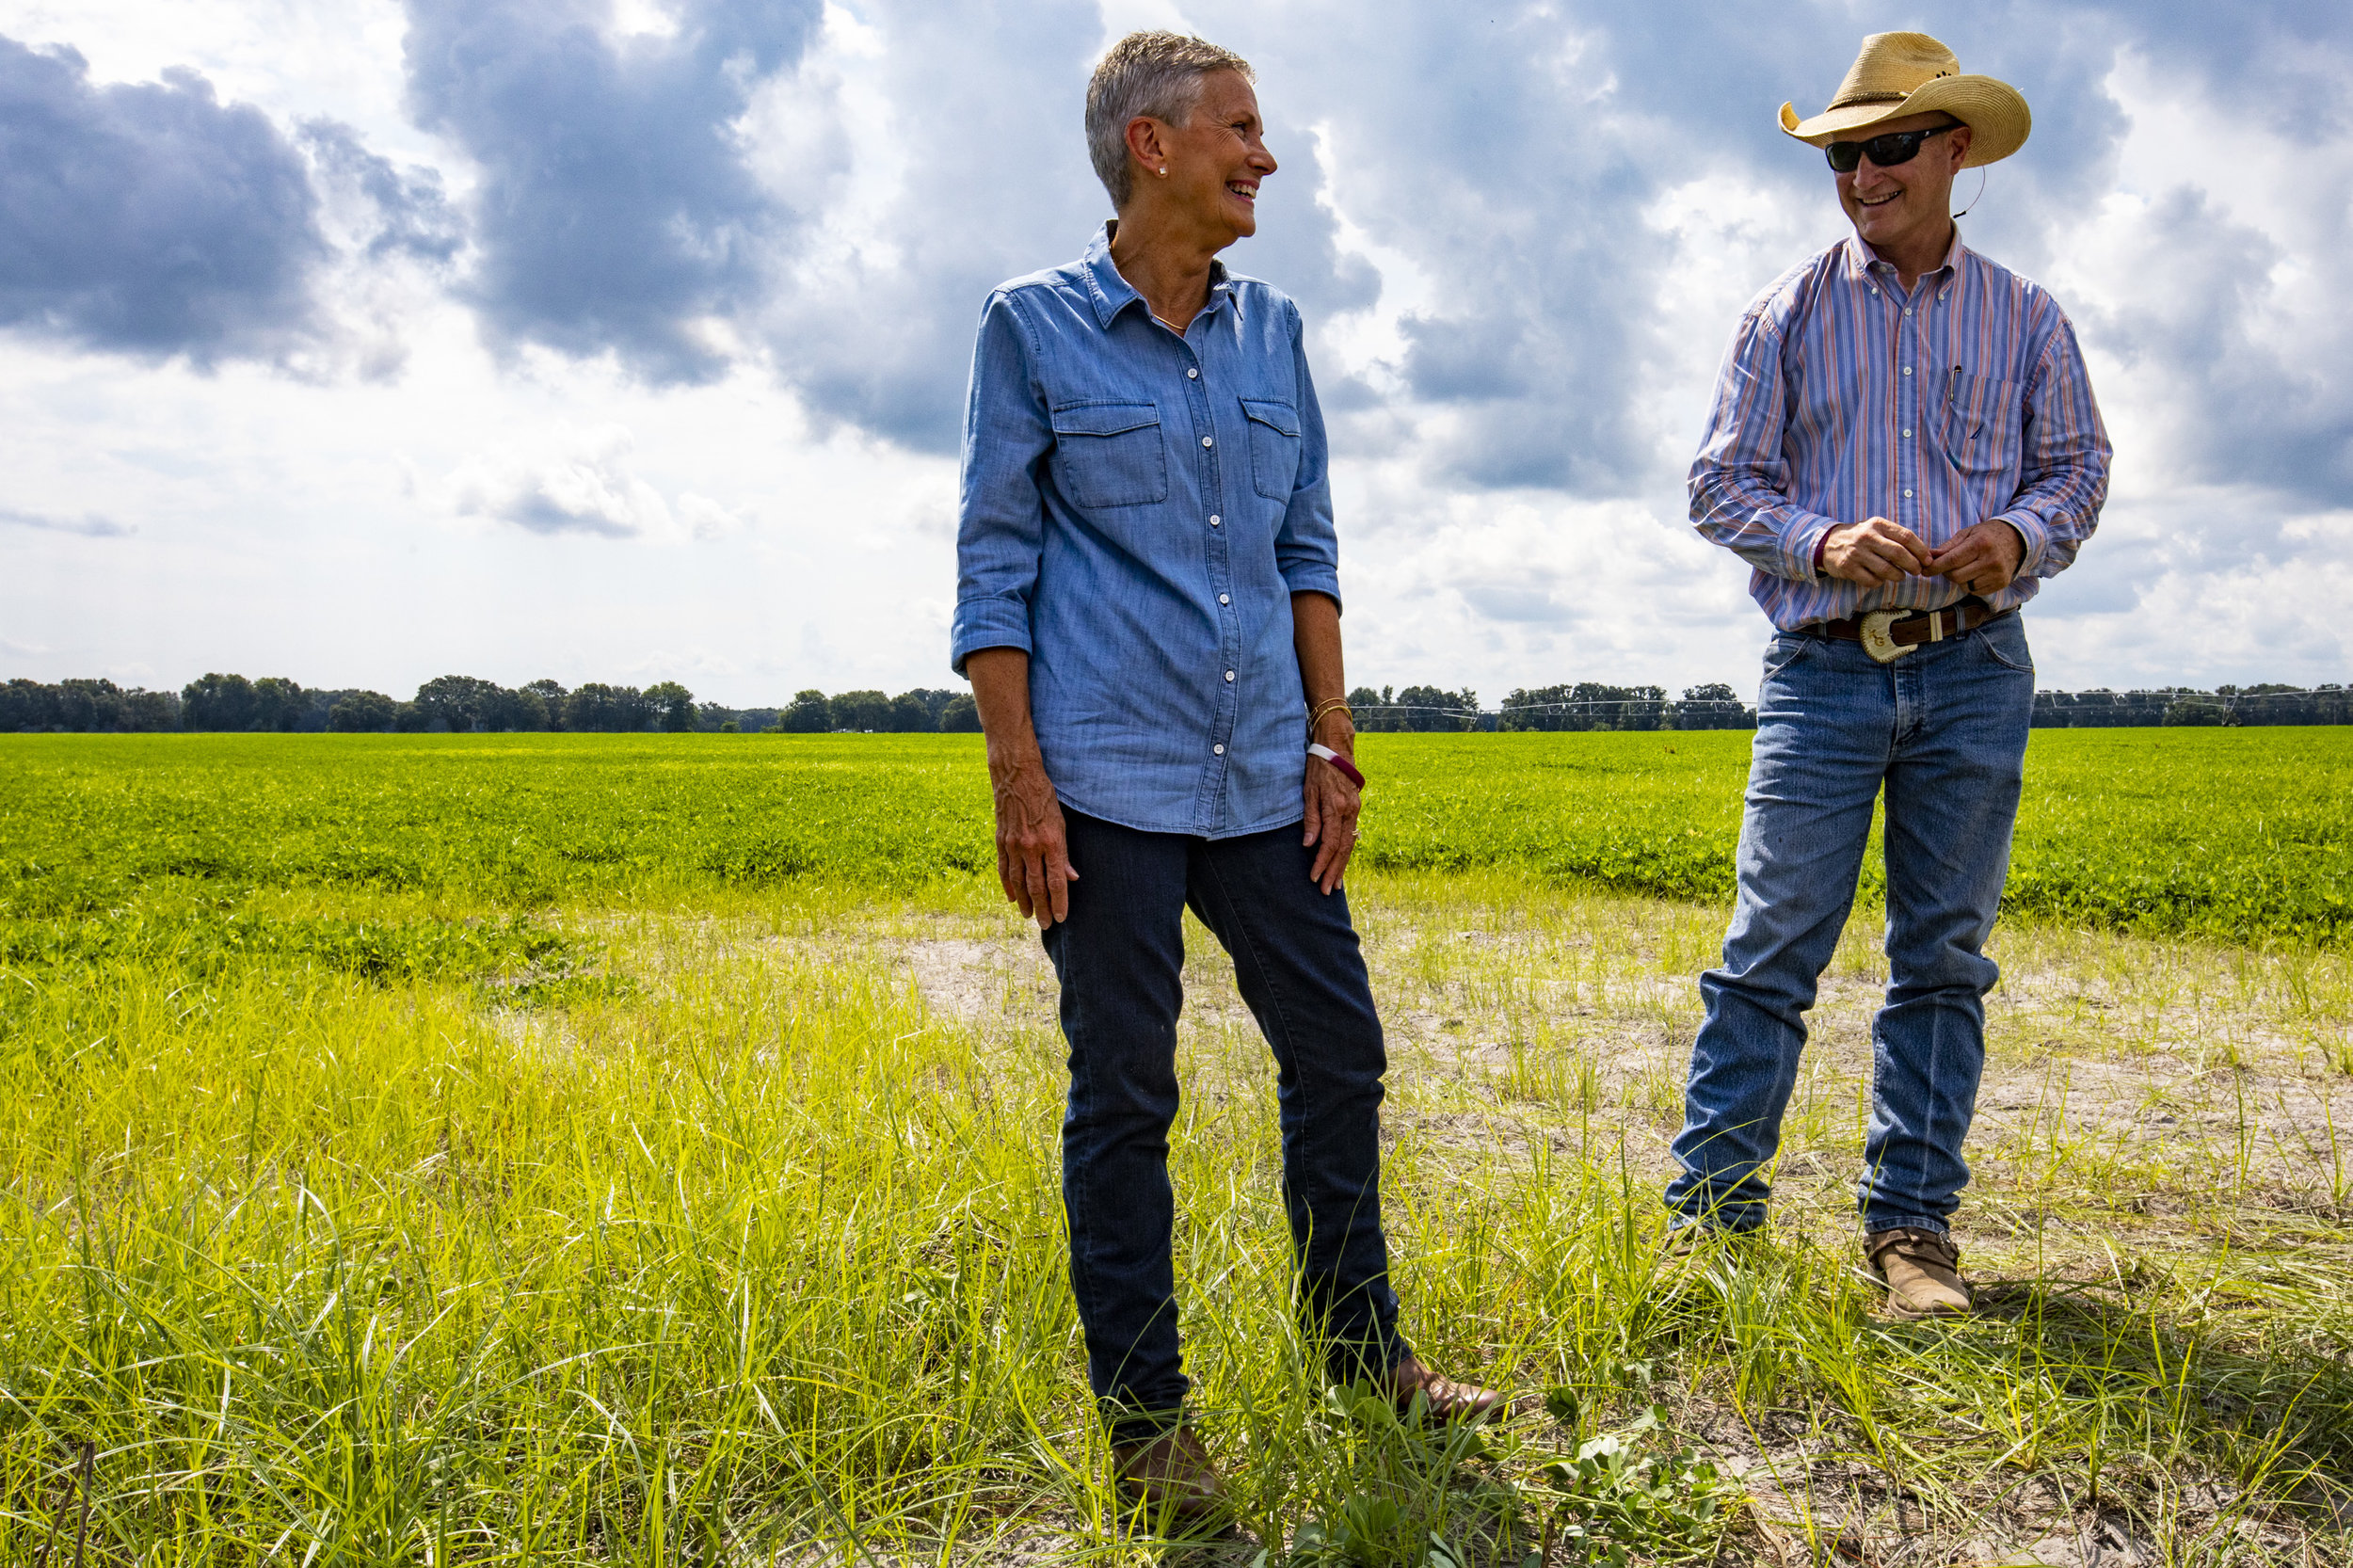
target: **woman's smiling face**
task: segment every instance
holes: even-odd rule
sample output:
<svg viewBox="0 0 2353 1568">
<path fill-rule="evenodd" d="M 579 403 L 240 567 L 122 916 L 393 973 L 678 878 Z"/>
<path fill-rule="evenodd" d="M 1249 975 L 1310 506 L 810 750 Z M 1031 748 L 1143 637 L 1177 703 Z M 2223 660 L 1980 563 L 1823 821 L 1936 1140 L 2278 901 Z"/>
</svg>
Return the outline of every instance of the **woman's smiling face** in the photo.
<svg viewBox="0 0 2353 1568">
<path fill-rule="evenodd" d="M 1152 168 L 1140 172 L 1139 184 L 1156 185 L 1202 227 L 1228 232 L 1233 239 L 1256 233 L 1256 207 L 1260 183 L 1278 167 L 1266 148 L 1257 98 L 1250 83 L 1236 71 L 1218 71 L 1202 77 L 1200 96 L 1186 123 L 1179 128 L 1158 123 L 1167 171 L 1164 179 Z"/>
</svg>

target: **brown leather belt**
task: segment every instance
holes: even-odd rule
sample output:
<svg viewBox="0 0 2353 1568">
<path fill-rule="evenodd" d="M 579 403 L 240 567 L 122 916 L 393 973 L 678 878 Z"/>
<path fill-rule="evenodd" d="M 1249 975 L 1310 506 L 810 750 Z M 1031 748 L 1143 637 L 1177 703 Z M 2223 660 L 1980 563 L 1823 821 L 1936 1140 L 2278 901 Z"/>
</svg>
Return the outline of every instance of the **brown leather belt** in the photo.
<svg viewBox="0 0 2353 1568">
<path fill-rule="evenodd" d="M 1971 597 L 1945 609 L 1901 616 L 1885 623 L 1885 635 L 1890 642 L 1907 648 L 1957 636 L 2013 611 L 1995 612 L 1980 599 Z M 1867 616 L 1858 616 L 1815 623 L 1801 629 L 1811 633 L 1851 642 L 1866 642 L 1865 623 Z"/>
</svg>

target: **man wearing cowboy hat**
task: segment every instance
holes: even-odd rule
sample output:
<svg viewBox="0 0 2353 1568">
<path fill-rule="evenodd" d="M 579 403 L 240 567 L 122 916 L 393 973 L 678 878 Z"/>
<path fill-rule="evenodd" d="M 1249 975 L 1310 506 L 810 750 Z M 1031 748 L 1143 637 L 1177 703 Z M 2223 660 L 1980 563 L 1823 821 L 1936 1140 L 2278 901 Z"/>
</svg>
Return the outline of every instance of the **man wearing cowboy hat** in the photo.
<svg viewBox="0 0 2353 1568">
<path fill-rule="evenodd" d="M 1954 174 L 2017 152 L 2031 123 L 2024 97 L 2004 82 L 1961 73 L 1953 53 L 1925 34 L 1872 35 L 1825 113 L 1804 122 L 1785 104 L 1783 130 L 1825 152 L 1853 235 L 1785 273 L 1749 307 L 1736 330 L 1689 483 L 1690 514 L 1700 533 L 1751 563 L 1753 595 L 1772 620 L 1737 865 L 1738 891 L 1721 966 L 1701 978 L 1706 1016 L 1695 1043 L 1670 1205 L 1682 1243 L 1763 1224 L 1771 1162 L 1818 981 L 1849 916 L 1878 797 L 1884 793 L 1888 988 L 1873 1027 L 1875 1079 L 1859 1198 L 1865 1256 L 1898 1318 L 1963 1313 L 1972 1304 L 1947 1224 L 1968 1174 L 1961 1152 L 1983 1064 L 1983 998 L 1999 972 L 1983 952 L 2004 883 L 2035 684 L 2020 608 L 2090 536 L 2105 492 L 2110 452 L 2071 325 L 2044 290 L 1962 247 L 1949 207 Z"/>
</svg>

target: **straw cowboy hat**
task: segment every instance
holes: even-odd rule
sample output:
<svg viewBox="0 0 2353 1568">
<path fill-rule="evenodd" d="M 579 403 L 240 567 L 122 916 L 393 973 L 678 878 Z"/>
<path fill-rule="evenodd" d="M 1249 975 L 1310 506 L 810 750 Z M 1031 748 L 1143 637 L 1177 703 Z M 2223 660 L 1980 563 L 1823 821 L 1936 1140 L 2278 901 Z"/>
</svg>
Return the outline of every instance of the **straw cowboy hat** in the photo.
<svg viewBox="0 0 2353 1568">
<path fill-rule="evenodd" d="M 2014 87 L 1988 76 L 1961 73 L 1956 56 L 1944 43 L 1921 32 L 1887 32 L 1867 36 L 1857 57 L 1825 112 L 1801 121 L 1792 104 L 1785 103 L 1780 111 L 1780 125 L 1786 134 L 1818 147 L 1839 139 L 1867 139 L 1867 127 L 1902 117 L 1940 110 L 1970 126 L 1974 134 L 1964 168 L 1989 164 L 2011 154 L 2027 140 L 2031 120 L 2027 103 Z"/>
</svg>

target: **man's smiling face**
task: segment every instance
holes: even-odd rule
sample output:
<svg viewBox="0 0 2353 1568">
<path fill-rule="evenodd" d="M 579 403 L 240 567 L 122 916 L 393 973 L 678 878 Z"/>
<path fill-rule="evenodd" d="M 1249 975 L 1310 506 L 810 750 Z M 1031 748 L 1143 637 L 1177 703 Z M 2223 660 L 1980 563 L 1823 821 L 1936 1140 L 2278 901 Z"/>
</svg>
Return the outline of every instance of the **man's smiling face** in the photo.
<svg viewBox="0 0 2353 1568">
<path fill-rule="evenodd" d="M 1853 172 L 1834 175 L 1840 203 L 1863 239 L 1880 252 L 1940 241 L 1950 215 L 1950 195 L 1953 179 L 1966 154 L 1973 135 L 1965 125 L 1925 140 L 1912 161 L 1883 168 L 1864 156 Z M 1864 140 L 1886 134 L 1930 128 L 1951 122 L 1952 116 L 1930 111 L 1881 122 L 1839 138 Z"/>
</svg>

